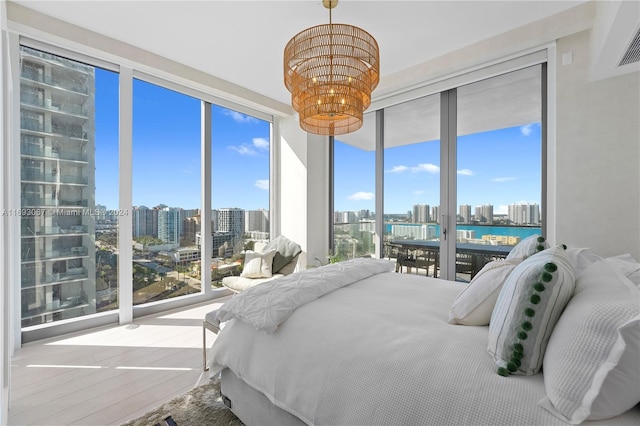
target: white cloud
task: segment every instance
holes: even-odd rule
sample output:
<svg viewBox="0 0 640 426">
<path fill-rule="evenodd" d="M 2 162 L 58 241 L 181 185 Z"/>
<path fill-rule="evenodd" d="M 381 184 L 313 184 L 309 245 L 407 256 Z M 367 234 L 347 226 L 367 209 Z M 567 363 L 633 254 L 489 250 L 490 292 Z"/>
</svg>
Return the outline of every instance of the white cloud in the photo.
<svg viewBox="0 0 640 426">
<path fill-rule="evenodd" d="M 535 127 L 539 127 L 539 123 L 535 123 L 526 125 L 520 127 L 520 130 L 523 136 L 528 136 L 533 132 L 534 128 Z"/>
<path fill-rule="evenodd" d="M 263 138 L 253 138 L 253 145 L 257 148 L 263 150 L 268 150 L 269 148 L 269 141 Z"/>
<path fill-rule="evenodd" d="M 433 174 L 438 174 L 440 170 L 439 166 L 435 165 L 431 163 L 423 163 L 411 168 L 412 173 L 413 172 L 427 172 Z"/>
<path fill-rule="evenodd" d="M 253 138 L 251 144 L 245 143 L 241 145 L 234 145 L 227 147 L 237 152 L 242 155 L 249 155 L 253 156 L 258 155 L 258 150 L 269 150 L 269 143 L 266 139 L 262 138 Z"/>
<path fill-rule="evenodd" d="M 259 121 L 255 118 L 232 110 L 225 110 L 224 115 L 230 116 L 233 120 L 239 123 L 256 123 Z"/>
<path fill-rule="evenodd" d="M 493 182 L 497 182 L 499 183 L 513 181 L 517 179 L 516 177 L 501 177 L 499 178 L 494 178 L 490 180 Z"/>
<path fill-rule="evenodd" d="M 264 179 L 262 180 L 258 180 L 255 182 L 255 186 L 260 189 L 267 190 L 269 189 L 269 181 L 268 179 Z"/>
<path fill-rule="evenodd" d="M 415 195 L 419 195 L 424 194 L 425 191 L 421 190 L 417 190 L 413 191 L 414 196 Z"/>
<path fill-rule="evenodd" d="M 244 145 L 239 146 L 235 145 L 229 146 L 228 148 L 233 150 L 237 152 L 242 155 L 257 155 L 257 153 L 251 146 L 242 144 Z"/>
<path fill-rule="evenodd" d="M 373 200 L 374 198 L 374 194 L 370 192 L 364 192 L 360 191 L 362 192 L 357 192 L 347 197 L 350 200 L 354 201 Z"/>
<path fill-rule="evenodd" d="M 468 176 L 472 176 L 474 172 L 469 169 L 462 169 L 457 171 L 457 174 L 462 175 Z"/>
<path fill-rule="evenodd" d="M 389 173 L 400 173 L 404 172 L 408 170 L 408 167 L 407 167 L 403 165 L 398 165 L 400 166 L 395 166 L 391 169 L 386 171 Z"/>
</svg>

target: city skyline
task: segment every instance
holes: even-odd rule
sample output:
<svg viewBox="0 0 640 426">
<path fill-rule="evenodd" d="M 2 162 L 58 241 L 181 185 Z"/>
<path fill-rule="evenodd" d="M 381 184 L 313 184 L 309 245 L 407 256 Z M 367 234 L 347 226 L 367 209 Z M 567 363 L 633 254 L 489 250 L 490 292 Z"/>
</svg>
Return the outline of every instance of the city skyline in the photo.
<svg viewBox="0 0 640 426">
<path fill-rule="evenodd" d="M 155 206 L 161 204 L 173 207 L 200 208 L 201 191 L 200 100 L 136 79 L 134 87 L 133 164 L 133 205 Z M 495 130 L 458 137 L 458 159 L 457 170 L 458 190 L 457 205 L 468 204 L 472 206 L 490 204 L 495 205 L 494 214 L 507 214 L 509 204 L 540 203 L 541 171 L 540 124 L 533 123 L 528 125 Z M 212 109 L 212 209 L 234 207 L 248 210 L 269 209 L 269 174 L 270 124 L 262 120 L 214 105 Z M 439 205 L 440 180 L 439 141 L 431 141 L 384 149 L 385 214 L 405 214 L 415 204 Z M 119 164 L 117 108 L 117 73 L 96 69 L 96 203 L 115 209 L 119 208 L 117 169 L 112 166 Z M 340 142 L 338 136 L 335 146 L 335 187 L 334 203 L 336 211 L 375 210 L 375 152 L 361 150 Z"/>
</svg>

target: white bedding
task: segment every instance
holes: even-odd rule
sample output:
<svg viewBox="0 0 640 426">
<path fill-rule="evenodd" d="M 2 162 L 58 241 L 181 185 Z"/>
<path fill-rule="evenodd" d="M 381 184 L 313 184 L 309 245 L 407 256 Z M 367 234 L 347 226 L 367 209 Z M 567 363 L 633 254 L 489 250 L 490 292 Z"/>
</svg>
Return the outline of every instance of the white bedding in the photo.
<svg viewBox="0 0 640 426">
<path fill-rule="evenodd" d="M 248 384 L 264 394 L 277 406 L 295 415 L 308 424 L 399 425 L 546 425 L 566 424 L 537 404 L 545 395 L 542 375 L 501 377 L 496 372 L 496 365 L 487 351 L 488 328 L 447 324 L 449 307 L 462 288 L 460 284 L 426 277 L 393 273 L 381 273 L 331 292 L 299 308 L 273 333 L 258 330 L 236 319 L 227 322 L 210 351 L 210 364 L 212 375 L 227 367 Z M 640 425 L 640 410 L 636 407 L 622 416 L 595 424 Z"/>
</svg>

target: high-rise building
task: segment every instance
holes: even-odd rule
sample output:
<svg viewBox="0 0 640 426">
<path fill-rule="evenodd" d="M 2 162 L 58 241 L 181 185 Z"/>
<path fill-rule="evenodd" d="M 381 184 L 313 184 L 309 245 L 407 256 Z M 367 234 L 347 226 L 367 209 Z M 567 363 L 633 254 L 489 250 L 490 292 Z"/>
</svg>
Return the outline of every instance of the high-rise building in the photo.
<svg viewBox="0 0 640 426">
<path fill-rule="evenodd" d="M 218 227 L 217 231 L 222 232 L 229 232 L 237 235 L 241 235 L 244 231 L 244 210 L 237 208 L 224 208 L 222 209 L 218 209 Z"/>
<path fill-rule="evenodd" d="M 513 224 L 520 225 L 540 225 L 540 210 L 539 205 L 535 203 L 530 204 L 526 203 L 524 204 L 512 204 L 508 206 L 508 212 L 509 222 Z"/>
<path fill-rule="evenodd" d="M 93 67 L 26 47 L 21 47 L 20 102 L 21 202 L 22 211 L 28 213 L 21 216 L 21 322 L 24 327 L 96 313 L 95 231 L 95 164 L 94 115 L 95 71 Z"/>
<path fill-rule="evenodd" d="M 147 236 L 158 237 L 158 213 L 159 209 L 150 209 L 145 206 L 134 206 L 132 213 L 133 239 L 143 236 Z"/>
<path fill-rule="evenodd" d="M 415 223 L 426 223 L 430 221 L 430 206 L 425 204 L 417 204 L 413 206 L 413 210 L 412 221 Z"/>
<path fill-rule="evenodd" d="M 269 211 L 264 209 L 257 210 L 245 210 L 244 230 L 247 234 L 255 231 L 264 232 L 269 232 Z"/>
<path fill-rule="evenodd" d="M 235 253 L 239 252 L 243 249 L 244 233 L 244 210 L 239 208 L 225 208 L 217 210 L 218 224 L 216 234 L 226 234 L 230 236 L 229 244 L 226 246 L 230 246 Z"/>
<path fill-rule="evenodd" d="M 194 215 L 196 216 L 189 217 L 183 220 L 183 228 L 182 239 L 186 245 L 196 245 L 196 234 L 200 232 L 201 228 L 201 219 L 200 215 Z"/>
<path fill-rule="evenodd" d="M 181 209 L 177 208 L 166 207 L 158 210 L 158 238 L 166 244 L 174 244 L 178 246 L 180 245 L 180 238 L 182 225 L 180 220 L 181 214 Z"/>
<path fill-rule="evenodd" d="M 480 223 L 493 224 L 493 205 L 485 204 L 486 205 L 476 206 L 475 211 L 475 220 Z"/>
<path fill-rule="evenodd" d="M 433 206 L 431 209 L 431 217 L 432 221 L 436 223 L 440 223 L 440 210 L 439 206 Z"/>
<path fill-rule="evenodd" d="M 464 204 L 459 206 L 459 210 L 460 220 L 461 223 L 471 223 L 471 206 L 466 204 Z"/>
</svg>

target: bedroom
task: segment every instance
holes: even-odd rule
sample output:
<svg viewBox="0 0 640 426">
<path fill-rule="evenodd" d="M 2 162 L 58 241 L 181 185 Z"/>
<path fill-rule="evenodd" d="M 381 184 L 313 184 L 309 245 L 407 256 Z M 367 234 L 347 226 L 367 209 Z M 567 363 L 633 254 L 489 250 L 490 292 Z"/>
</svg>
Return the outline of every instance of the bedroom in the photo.
<svg viewBox="0 0 640 426">
<path fill-rule="evenodd" d="M 556 71 L 555 132 L 556 148 L 551 162 L 547 202 L 550 210 L 547 235 L 551 241 L 570 241 L 574 244 L 592 246 L 605 256 L 627 252 L 640 259 L 640 204 L 638 160 L 639 131 L 637 126 L 638 106 L 638 76 L 637 67 L 630 73 L 616 75 L 615 67 L 605 56 L 626 47 L 617 37 L 626 42 L 637 27 L 638 20 L 633 21 L 635 2 L 614 3 L 582 4 L 568 16 L 557 17 L 534 26 L 517 29 L 507 35 L 435 59 L 398 76 L 398 82 L 409 81 L 419 73 L 429 80 L 522 52 L 556 39 L 555 53 Z M 316 194 L 327 194 L 326 144 L 318 137 L 304 135 L 294 118 L 282 119 L 280 126 L 282 146 L 279 173 L 282 187 L 276 189 L 274 194 L 281 211 L 279 218 L 274 218 L 273 233 L 286 235 L 303 245 L 306 258 L 323 257 L 329 250 L 325 231 L 329 199 Z M 41 34 L 32 27 L 57 33 L 46 20 L 39 22 L 10 3 L 5 3 L 13 34 L 30 34 L 32 38 Z M 13 345 L 7 337 L 15 335 L 15 329 L 9 327 L 9 318 L 3 317 L 3 407 L 6 407 L 6 368 Z M 73 38 L 77 28 L 65 28 L 65 32 L 54 37 L 66 48 L 74 47 L 78 41 L 64 42 L 64 37 Z M 9 282 L 10 259 L 5 255 L 11 251 L 3 246 L 3 283 Z M 615 30 L 624 28 L 622 17 L 632 19 L 631 28 L 623 35 L 616 34 Z M 574 64 L 561 66 L 562 54 L 573 51 Z M 593 69 L 608 77 L 591 81 L 587 74 Z M 3 307 L 11 305 L 8 293 L 3 293 Z M 167 66 L 161 61 L 157 64 L 145 64 L 150 68 Z M 3 176 L 3 189 L 11 186 L 8 178 Z M 614 15 L 609 8 L 621 7 L 620 15 Z M 113 54 L 108 44 L 102 47 L 109 55 Z M 3 227 L 3 245 L 7 239 L 7 229 Z M 3 132 L 7 132 L 6 117 L 3 116 Z M 316 21 L 325 17 L 322 11 L 316 19 L 307 18 Z M 278 45 L 276 50 L 279 59 L 282 46 Z M 13 204 L 3 204 L 2 208 L 14 208 Z M 87 48 L 85 53 L 95 53 L 94 49 Z M 251 106 L 259 102 L 252 98 Z M 3 17 L 3 31 L 7 24 Z"/>
</svg>

